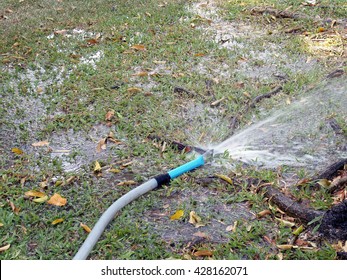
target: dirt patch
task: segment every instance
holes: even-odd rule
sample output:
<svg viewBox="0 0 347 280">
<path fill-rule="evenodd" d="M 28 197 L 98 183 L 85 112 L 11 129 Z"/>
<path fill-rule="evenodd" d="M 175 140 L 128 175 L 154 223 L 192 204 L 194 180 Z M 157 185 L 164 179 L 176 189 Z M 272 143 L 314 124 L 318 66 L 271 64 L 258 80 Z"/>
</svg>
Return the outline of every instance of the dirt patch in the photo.
<svg viewBox="0 0 347 280">
<path fill-rule="evenodd" d="M 230 229 L 237 220 L 240 223 L 246 222 L 256 217 L 248 208 L 245 204 L 241 203 L 226 204 L 218 200 L 212 201 L 211 197 L 218 195 L 217 192 L 210 189 L 200 188 L 192 190 L 184 190 L 162 200 L 163 207 L 159 208 L 155 208 L 145 213 L 144 218 L 148 226 L 152 228 L 154 232 L 162 237 L 166 242 L 172 246 L 178 246 L 185 245 L 190 242 L 201 242 L 220 243 L 227 242 L 232 233 Z M 170 217 L 176 210 L 172 204 L 173 199 L 177 205 L 186 205 L 186 209 L 184 218 L 171 222 Z M 201 227 L 197 227 L 189 222 L 189 211 L 195 211 L 205 225 Z M 192 206 L 192 199 L 194 201 Z"/>
</svg>

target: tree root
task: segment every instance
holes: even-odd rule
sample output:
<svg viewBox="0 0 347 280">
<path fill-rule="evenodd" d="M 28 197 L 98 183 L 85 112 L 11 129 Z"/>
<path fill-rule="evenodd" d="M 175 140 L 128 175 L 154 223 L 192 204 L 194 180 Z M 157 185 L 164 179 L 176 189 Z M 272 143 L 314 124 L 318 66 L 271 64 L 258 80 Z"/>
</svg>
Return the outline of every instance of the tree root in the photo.
<svg viewBox="0 0 347 280">
<path fill-rule="evenodd" d="M 301 221 L 306 224 L 320 216 L 321 216 L 325 213 L 323 211 L 319 211 L 308 208 L 288 197 L 282 193 L 278 190 L 271 186 L 265 186 L 261 189 L 265 191 L 264 194 L 269 200 L 271 202 L 275 204 L 284 212 L 288 215 L 297 218 Z"/>
</svg>

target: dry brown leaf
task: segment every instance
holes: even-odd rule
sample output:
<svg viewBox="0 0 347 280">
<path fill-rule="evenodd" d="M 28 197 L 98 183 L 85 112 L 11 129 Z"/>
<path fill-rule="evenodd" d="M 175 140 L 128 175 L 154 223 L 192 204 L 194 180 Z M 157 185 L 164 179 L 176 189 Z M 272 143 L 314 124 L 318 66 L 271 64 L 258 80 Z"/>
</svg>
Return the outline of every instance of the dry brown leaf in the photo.
<svg viewBox="0 0 347 280">
<path fill-rule="evenodd" d="M 86 224 L 80 223 L 80 226 L 88 233 L 92 232 L 91 231 L 90 226 L 89 228 Z"/>
<path fill-rule="evenodd" d="M 264 217 L 264 216 L 272 214 L 270 213 L 272 212 L 268 209 L 261 211 L 260 212 L 256 214 L 258 218 Z"/>
<path fill-rule="evenodd" d="M 63 218 L 59 218 L 53 221 L 52 222 L 51 224 L 54 225 L 58 224 L 63 222 L 65 220 Z"/>
<path fill-rule="evenodd" d="M 209 250 L 201 250 L 194 252 L 194 254 L 193 255 L 197 257 L 209 257 L 213 256 L 213 252 Z"/>
<path fill-rule="evenodd" d="M 226 231 L 227 231 L 230 232 L 228 231 L 236 232 L 237 227 L 238 223 L 238 221 L 234 221 L 233 225 L 231 225 L 227 226 Z"/>
<path fill-rule="evenodd" d="M 2 247 L 0 247 L 0 252 L 1 252 L 5 251 L 9 249 L 11 245 L 9 244 L 7 245 L 6 245 Z"/>
<path fill-rule="evenodd" d="M 189 223 L 193 224 L 197 224 L 197 223 L 201 222 L 201 218 L 197 215 L 195 211 L 191 211 L 189 215 L 190 216 Z"/>
<path fill-rule="evenodd" d="M 140 71 L 142 72 L 138 72 L 134 74 L 133 75 L 133 76 L 137 76 L 142 77 L 148 76 L 149 73 L 145 71 Z"/>
<path fill-rule="evenodd" d="M 11 151 L 16 154 L 19 155 L 24 154 L 24 153 L 21 149 L 14 147 L 16 148 L 12 148 Z"/>
<path fill-rule="evenodd" d="M 67 185 L 74 181 L 76 178 L 76 176 L 72 176 L 68 178 L 65 183 Z"/>
<path fill-rule="evenodd" d="M 184 210 L 177 210 L 171 217 L 170 215 L 170 220 L 177 220 L 181 218 L 184 214 Z"/>
<path fill-rule="evenodd" d="M 49 204 L 57 206 L 62 206 L 66 205 L 67 201 L 67 199 L 62 197 L 57 193 L 56 193 L 46 202 Z"/>
<path fill-rule="evenodd" d="M 189 223 L 194 224 L 196 228 L 201 227 L 206 225 L 202 223 L 201 222 L 201 218 L 197 215 L 195 211 L 191 211 L 189 215 L 190 216 Z"/>
<path fill-rule="evenodd" d="M 129 181 L 124 181 L 117 184 L 117 186 L 123 186 L 136 185 L 137 183 L 136 182 L 132 180 L 127 180 Z"/>
<path fill-rule="evenodd" d="M 20 210 L 20 208 L 16 207 L 12 201 L 9 201 L 10 206 L 12 210 L 15 214 L 19 214 Z"/>
<path fill-rule="evenodd" d="M 37 147 L 48 146 L 49 144 L 49 142 L 47 141 L 38 141 L 40 142 L 32 143 L 32 146 Z"/>
<path fill-rule="evenodd" d="M 208 239 L 208 235 L 206 233 L 199 231 L 195 233 L 194 232 L 193 236 L 200 237 L 200 238 L 204 238 Z"/>
<path fill-rule="evenodd" d="M 25 196 L 32 197 L 42 197 L 46 196 L 46 194 L 42 192 L 38 191 L 31 190 L 26 192 L 25 191 Z"/>
<path fill-rule="evenodd" d="M 102 138 L 98 143 L 97 148 L 96 146 L 96 150 L 99 154 L 102 150 L 106 150 L 107 146 L 107 139 L 109 138 L 105 137 L 107 138 Z M 94 171 L 96 172 L 95 169 Z"/>
<path fill-rule="evenodd" d="M 115 114 L 114 110 L 110 110 L 106 113 L 105 118 L 106 121 L 111 121 L 113 118 Z"/>
<path fill-rule="evenodd" d="M 137 93 L 142 91 L 142 89 L 135 87 L 131 87 L 126 90 L 130 93 Z"/>
<path fill-rule="evenodd" d="M 138 45 L 134 45 L 129 48 L 139 51 L 145 51 L 146 49 L 147 48 L 143 45 L 137 44 Z"/>
<path fill-rule="evenodd" d="M 206 55 L 205 53 L 197 53 L 193 55 L 196 57 L 202 57 Z"/>
<path fill-rule="evenodd" d="M 95 45 L 99 43 L 99 41 L 97 39 L 93 38 L 92 39 L 88 39 L 87 42 L 89 45 Z"/>
<path fill-rule="evenodd" d="M 294 246 L 295 245 L 288 244 L 285 244 L 281 245 L 277 245 L 277 249 L 278 248 L 282 250 L 288 250 L 293 248 Z"/>
<path fill-rule="evenodd" d="M 275 217 L 276 221 L 277 220 L 282 224 L 286 226 L 291 227 L 295 226 L 295 224 L 296 223 L 292 222 L 282 219 Z"/>
<path fill-rule="evenodd" d="M 65 35 L 67 32 L 68 31 L 64 29 L 62 30 L 58 30 L 54 31 L 54 34 L 63 35 Z"/>
</svg>

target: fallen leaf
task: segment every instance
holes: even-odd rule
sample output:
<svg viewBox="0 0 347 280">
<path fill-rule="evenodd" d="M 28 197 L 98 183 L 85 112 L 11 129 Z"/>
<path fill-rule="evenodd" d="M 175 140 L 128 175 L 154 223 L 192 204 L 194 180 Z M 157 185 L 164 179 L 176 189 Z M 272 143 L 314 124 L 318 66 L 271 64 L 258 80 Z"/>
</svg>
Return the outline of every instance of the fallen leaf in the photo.
<svg viewBox="0 0 347 280">
<path fill-rule="evenodd" d="M 196 57 L 202 57 L 206 55 L 205 53 L 197 53 L 193 55 Z"/>
<path fill-rule="evenodd" d="M 95 161 L 95 163 L 94 172 L 97 173 L 101 172 L 102 169 L 100 163 L 97 161 Z"/>
<path fill-rule="evenodd" d="M 206 233 L 199 231 L 195 233 L 192 235 L 198 237 L 202 238 L 206 238 L 207 240 L 208 236 Z"/>
<path fill-rule="evenodd" d="M 43 88 L 39 86 L 38 86 L 36 90 L 37 93 L 40 94 L 44 91 L 44 88 Z"/>
<path fill-rule="evenodd" d="M 328 188 L 330 186 L 331 182 L 329 180 L 325 179 L 322 179 L 317 182 L 317 183 L 324 188 Z"/>
<path fill-rule="evenodd" d="M 46 194 L 42 192 L 38 191 L 31 190 L 26 192 L 25 191 L 25 196 L 32 197 L 44 197 Z"/>
<path fill-rule="evenodd" d="M 5 251 L 9 249 L 11 245 L 9 244 L 7 245 L 6 245 L 2 247 L 0 247 L 0 252 L 1 252 Z"/>
<path fill-rule="evenodd" d="M 250 99 L 252 97 L 251 94 L 245 91 L 244 93 L 243 91 L 243 95 Z"/>
<path fill-rule="evenodd" d="M 170 215 L 170 220 L 177 220 L 181 218 L 184 214 L 184 210 L 177 210 L 171 217 Z"/>
<path fill-rule="evenodd" d="M 89 45 L 95 45 L 99 43 L 99 41 L 97 39 L 93 38 L 92 39 L 88 39 L 87 42 Z"/>
<path fill-rule="evenodd" d="M 62 206 L 66 205 L 67 201 L 67 199 L 62 197 L 57 193 L 56 193 L 46 202 L 49 204 L 57 206 Z"/>
<path fill-rule="evenodd" d="M 236 232 L 237 227 L 238 223 L 238 221 L 236 221 L 232 224 L 234 225 L 230 225 L 226 227 L 226 231 L 228 232 L 233 231 L 231 232 Z"/>
<path fill-rule="evenodd" d="M 166 64 L 166 61 L 162 61 L 154 60 L 153 63 L 156 64 Z"/>
<path fill-rule="evenodd" d="M 300 246 L 308 246 L 309 244 L 306 240 L 298 239 L 295 241 L 295 245 Z"/>
<path fill-rule="evenodd" d="M 24 153 L 21 149 L 14 147 L 16 148 L 12 148 L 11 151 L 16 154 L 19 155 L 23 154 Z"/>
<path fill-rule="evenodd" d="M 118 173 L 122 171 L 120 169 L 112 168 L 107 171 L 114 173 Z"/>
<path fill-rule="evenodd" d="M 10 206 L 12 210 L 15 214 L 19 214 L 20 208 L 16 207 L 12 201 L 9 201 Z"/>
<path fill-rule="evenodd" d="M 139 51 L 145 51 L 146 49 L 144 45 L 134 45 L 129 48 Z"/>
<path fill-rule="evenodd" d="M 54 225 L 61 223 L 65 220 L 61 218 L 59 218 L 53 221 L 52 222 L 51 224 Z"/>
<path fill-rule="evenodd" d="M 342 248 L 344 252 L 347 252 L 347 241 L 345 241 L 345 244 Z"/>
<path fill-rule="evenodd" d="M 134 74 L 133 75 L 133 76 L 137 76 L 142 77 L 148 76 L 149 73 L 144 71 L 140 71 L 142 72 L 138 72 Z"/>
<path fill-rule="evenodd" d="M 261 211 L 260 212 L 256 214 L 258 218 L 264 217 L 265 216 L 271 214 L 271 211 L 268 209 Z"/>
<path fill-rule="evenodd" d="M 48 146 L 49 144 L 49 142 L 47 141 L 41 141 L 33 143 L 32 142 L 32 146 L 37 147 Z"/>
<path fill-rule="evenodd" d="M 190 216 L 189 223 L 193 224 L 197 224 L 197 223 L 201 222 L 201 218 L 197 215 L 195 211 L 191 211 L 189 215 Z"/>
<path fill-rule="evenodd" d="M 48 196 L 46 195 L 35 199 L 33 199 L 33 202 L 39 203 L 43 203 L 47 201 L 48 200 Z"/>
<path fill-rule="evenodd" d="M 92 232 L 91 231 L 90 226 L 89 228 L 86 224 L 80 223 L 80 226 L 88 233 Z"/>
<path fill-rule="evenodd" d="M 63 29 L 64 30 L 60 30 L 54 31 L 54 34 L 65 35 L 67 32 L 67 30 Z"/>
<path fill-rule="evenodd" d="M 107 139 L 109 138 L 105 137 L 107 138 L 102 138 L 98 143 L 97 148 L 96 146 L 96 150 L 99 154 L 102 150 L 106 150 L 107 146 Z M 95 169 L 93 170 L 96 172 L 98 172 Z M 101 167 L 100 168 L 101 170 Z"/>
<path fill-rule="evenodd" d="M 231 178 L 225 175 L 219 174 L 215 174 L 215 176 L 229 183 L 230 184 L 232 184 L 233 183 Z"/>
<path fill-rule="evenodd" d="M 131 160 L 130 162 L 124 163 L 123 162 L 122 167 L 124 167 L 124 168 L 133 164 L 133 163 Z"/>
<path fill-rule="evenodd" d="M 295 226 L 295 223 L 282 219 L 275 217 L 276 221 L 277 220 L 282 224 L 286 226 L 291 227 Z"/>
<path fill-rule="evenodd" d="M 233 230 L 233 225 L 230 225 L 226 227 L 226 231 L 229 232 Z"/>
<path fill-rule="evenodd" d="M 207 257 L 205 256 L 209 257 L 213 256 L 213 252 L 208 250 L 200 250 L 193 253 L 193 255 L 197 257 Z"/>
<path fill-rule="evenodd" d="M 302 226 L 301 224 L 300 227 L 299 227 L 293 231 L 294 236 L 295 235 L 298 235 L 303 232 L 304 228 L 303 224 Z"/>
<path fill-rule="evenodd" d="M 295 245 L 288 244 L 285 244 L 281 245 L 277 245 L 277 249 L 278 248 L 282 250 L 288 250 L 293 248 L 294 246 Z"/>
<path fill-rule="evenodd" d="M 135 87 L 131 87 L 126 90 L 130 93 L 137 93 L 142 91 L 142 89 Z"/>
<path fill-rule="evenodd" d="M 195 211 L 191 211 L 189 215 L 190 216 L 189 223 L 194 224 L 196 228 L 201 227 L 206 225 L 202 223 L 201 222 L 201 218 L 197 215 Z"/>
<path fill-rule="evenodd" d="M 76 176 L 72 176 L 68 178 L 65 183 L 67 185 L 74 181 L 76 178 Z"/>
<path fill-rule="evenodd" d="M 56 187 L 60 186 L 64 186 L 64 181 L 62 180 L 57 180 L 54 185 Z"/>
<path fill-rule="evenodd" d="M 273 242 L 270 237 L 269 237 L 266 235 L 264 235 L 263 238 L 267 243 L 272 244 L 273 244 Z"/>
<path fill-rule="evenodd" d="M 111 121 L 113 118 L 115 114 L 114 110 L 110 110 L 106 113 L 105 118 L 106 121 Z"/>
<path fill-rule="evenodd" d="M 117 184 L 117 186 L 123 186 L 136 185 L 137 183 L 136 182 L 132 180 L 127 180 L 129 181 L 124 181 Z"/>
</svg>

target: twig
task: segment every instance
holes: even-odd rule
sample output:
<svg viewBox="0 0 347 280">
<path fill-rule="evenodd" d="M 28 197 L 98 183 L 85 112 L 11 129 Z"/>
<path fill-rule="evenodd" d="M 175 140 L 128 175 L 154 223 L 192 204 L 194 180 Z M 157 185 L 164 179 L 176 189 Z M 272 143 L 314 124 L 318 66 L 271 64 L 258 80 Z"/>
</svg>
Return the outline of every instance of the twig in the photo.
<svg viewBox="0 0 347 280">
<path fill-rule="evenodd" d="M 331 194 L 338 191 L 343 189 L 344 188 L 346 183 L 347 183 L 347 176 L 343 177 L 333 181 L 329 187 L 330 188 L 326 191 Z"/>
<path fill-rule="evenodd" d="M 231 132 L 233 132 L 241 116 L 249 111 L 250 108 L 254 108 L 256 103 L 258 103 L 262 100 L 266 98 L 270 98 L 280 92 L 283 88 L 282 86 L 279 86 L 275 88 L 275 89 L 268 93 L 260 95 L 254 98 L 251 103 L 244 108 L 244 109 L 239 111 L 233 118 L 230 125 Z"/>
<path fill-rule="evenodd" d="M 273 96 L 274 95 L 275 95 L 280 92 L 283 88 L 282 86 L 279 86 L 272 91 L 268 93 L 255 97 L 249 106 L 252 108 L 254 108 L 256 103 L 257 103 L 266 98 L 269 98 Z"/>
</svg>

